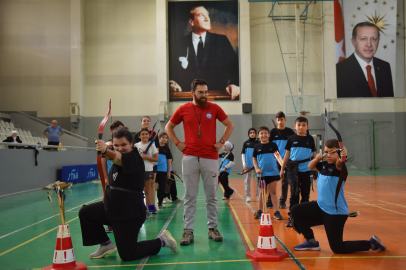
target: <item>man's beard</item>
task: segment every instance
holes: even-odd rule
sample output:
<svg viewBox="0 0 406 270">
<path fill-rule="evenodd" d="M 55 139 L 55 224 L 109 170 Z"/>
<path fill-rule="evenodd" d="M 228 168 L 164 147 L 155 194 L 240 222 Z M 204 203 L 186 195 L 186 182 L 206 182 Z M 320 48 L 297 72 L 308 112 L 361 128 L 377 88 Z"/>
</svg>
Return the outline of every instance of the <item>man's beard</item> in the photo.
<svg viewBox="0 0 406 270">
<path fill-rule="evenodd" d="M 198 105 L 203 108 L 206 106 L 207 102 L 207 98 L 203 97 L 199 98 L 195 95 L 195 101 L 197 104 Z"/>
</svg>

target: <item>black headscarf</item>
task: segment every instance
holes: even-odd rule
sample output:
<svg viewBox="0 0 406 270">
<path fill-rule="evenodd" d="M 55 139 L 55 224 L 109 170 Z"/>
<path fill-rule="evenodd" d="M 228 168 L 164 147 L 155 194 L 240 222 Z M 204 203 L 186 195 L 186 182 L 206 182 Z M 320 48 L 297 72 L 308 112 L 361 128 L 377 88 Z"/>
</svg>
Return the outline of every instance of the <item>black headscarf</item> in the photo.
<svg viewBox="0 0 406 270">
<path fill-rule="evenodd" d="M 254 130 L 256 135 L 257 132 L 255 128 L 250 128 L 248 131 L 248 137 L 250 133 L 250 131 Z M 252 141 L 256 141 L 256 136 L 253 138 L 249 137 L 249 140 Z"/>
</svg>

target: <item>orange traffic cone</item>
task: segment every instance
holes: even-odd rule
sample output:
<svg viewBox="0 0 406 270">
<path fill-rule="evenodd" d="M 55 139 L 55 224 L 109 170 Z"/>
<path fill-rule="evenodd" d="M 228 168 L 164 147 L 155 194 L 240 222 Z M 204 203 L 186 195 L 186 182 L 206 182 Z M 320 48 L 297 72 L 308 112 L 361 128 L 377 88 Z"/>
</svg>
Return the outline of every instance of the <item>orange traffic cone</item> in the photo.
<svg viewBox="0 0 406 270">
<path fill-rule="evenodd" d="M 275 238 L 272 225 L 271 218 L 269 213 L 262 213 L 258 240 L 257 249 L 250 251 L 246 253 L 246 257 L 251 259 L 255 261 L 279 261 L 289 256 L 288 252 L 277 250 Z"/>
<path fill-rule="evenodd" d="M 60 270 L 64 269 L 73 270 L 85 270 L 88 268 L 84 264 L 80 262 L 76 263 L 72 244 L 71 237 L 68 224 L 62 224 L 64 225 L 59 225 L 57 235 L 56 247 L 55 248 L 53 260 L 53 265 L 42 268 L 42 270 Z"/>
</svg>

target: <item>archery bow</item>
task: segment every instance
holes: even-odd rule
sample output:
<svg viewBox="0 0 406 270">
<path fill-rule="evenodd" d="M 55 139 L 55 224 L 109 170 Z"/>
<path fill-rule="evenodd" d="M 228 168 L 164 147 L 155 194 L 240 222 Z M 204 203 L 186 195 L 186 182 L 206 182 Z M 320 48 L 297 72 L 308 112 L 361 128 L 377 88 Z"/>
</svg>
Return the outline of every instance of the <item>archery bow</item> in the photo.
<svg viewBox="0 0 406 270">
<path fill-rule="evenodd" d="M 155 134 L 155 135 L 148 145 L 144 152 L 144 154 L 146 154 L 153 143 L 156 139 L 160 131 L 160 130 L 159 128 L 158 133 Z"/>
<path fill-rule="evenodd" d="M 338 212 L 337 202 L 339 193 L 342 186 L 343 181 L 346 181 L 346 178 L 348 174 L 347 169 L 345 163 L 345 158 L 341 156 L 341 169 L 338 183 L 336 188 L 335 197 L 335 204 L 337 212 Z M 333 131 L 336 134 L 340 149 L 341 148 L 343 148 L 343 142 L 340 134 L 336 128 L 331 124 L 328 118 L 327 111 L 327 109 L 325 109 L 325 121 L 328 125 Z"/>
<path fill-rule="evenodd" d="M 154 124 L 150 134 L 150 137 L 148 138 L 152 138 L 156 124 L 157 124 L 158 120 L 156 120 L 155 124 Z M 158 132 L 159 134 L 159 131 Z"/>
<path fill-rule="evenodd" d="M 104 173 L 102 167 L 102 158 L 101 151 L 98 151 L 97 154 L 97 166 L 103 190 L 103 201 L 104 203 L 105 191 L 105 180 Z M 99 140 L 101 140 L 103 135 L 103 131 L 106 123 L 110 115 L 111 107 L 111 98 L 109 101 L 109 107 L 106 115 L 101 122 L 99 126 L 99 130 L 98 135 Z"/>
<path fill-rule="evenodd" d="M 239 175 L 242 175 L 247 174 L 247 173 L 252 171 L 253 169 L 254 171 L 254 167 L 252 167 L 240 173 L 236 173 Z"/>
</svg>

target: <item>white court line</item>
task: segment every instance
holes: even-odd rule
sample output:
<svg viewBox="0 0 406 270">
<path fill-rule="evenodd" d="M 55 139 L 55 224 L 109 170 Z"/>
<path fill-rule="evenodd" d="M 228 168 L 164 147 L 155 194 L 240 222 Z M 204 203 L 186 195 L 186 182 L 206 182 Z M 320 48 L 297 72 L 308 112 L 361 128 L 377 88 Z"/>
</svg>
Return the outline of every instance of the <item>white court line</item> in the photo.
<svg viewBox="0 0 406 270">
<path fill-rule="evenodd" d="M 32 191 L 40 190 L 43 188 L 37 188 L 35 189 L 27 190 L 14 193 L 4 195 L 0 196 L 0 198 L 7 197 L 19 194 L 31 192 Z"/>
<path fill-rule="evenodd" d="M 54 217 L 54 215 L 52 215 L 52 216 L 37 222 L 20 229 L 17 230 L 9 233 L 2 236 L 0 236 L 0 239 L 4 238 L 8 236 L 23 230 L 38 224 Z M 84 203 L 85 204 L 101 199 L 103 197 L 98 197 L 100 198 L 97 198 L 88 202 Z M 66 211 L 69 211 L 82 206 L 83 204 L 80 205 L 75 207 L 68 210 Z M 61 214 L 56 214 L 59 215 Z"/>
<path fill-rule="evenodd" d="M 157 237 L 166 229 L 173 218 L 179 207 L 182 202 L 183 204 L 183 202 L 185 195 L 185 194 L 181 197 L 181 201 L 179 201 L 169 217 L 168 218 L 166 222 L 159 233 Z M 136 269 L 137 270 L 142 270 L 143 268 L 146 264 L 150 256 L 147 256 L 142 259 L 139 265 Z"/>
</svg>

